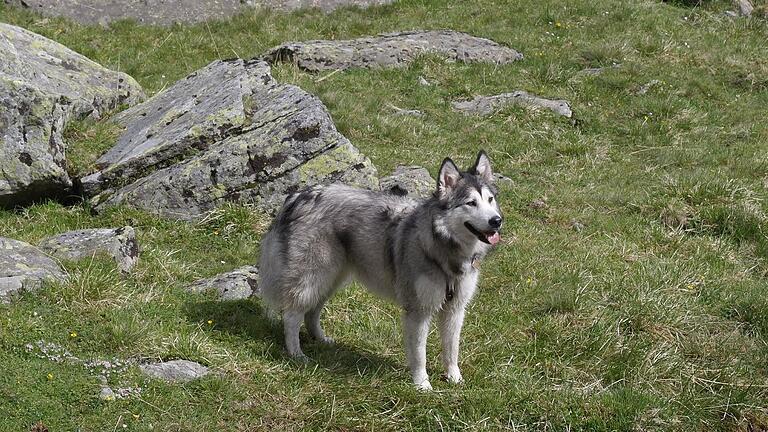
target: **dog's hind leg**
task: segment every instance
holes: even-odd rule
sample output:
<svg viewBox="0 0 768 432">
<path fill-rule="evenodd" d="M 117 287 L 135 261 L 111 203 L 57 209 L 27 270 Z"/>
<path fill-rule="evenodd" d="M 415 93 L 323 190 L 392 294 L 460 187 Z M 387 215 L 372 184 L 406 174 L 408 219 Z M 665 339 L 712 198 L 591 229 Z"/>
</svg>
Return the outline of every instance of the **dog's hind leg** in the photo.
<svg viewBox="0 0 768 432">
<path fill-rule="evenodd" d="M 283 312 L 283 324 L 286 349 L 289 355 L 297 360 L 303 361 L 307 361 L 308 357 L 302 352 L 300 345 L 299 335 L 301 323 L 304 316 L 304 312 L 296 309 L 290 309 Z"/>
<path fill-rule="evenodd" d="M 305 314 L 304 318 L 306 327 L 308 332 L 312 338 L 319 342 L 327 344 L 331 344 L 334 342 L 332 338 L 326 336 L 320 322 L 320 316 L 324 306 L 324 302 L 322 302 Z"/>
<path fill-rule="evenodd" d="M 340 288 L 348 284 L 351 279 L 349 271 L 341 269 L 335 275 L 323 281 L 317 281 L 322 285 L 322 289 L 318 291 L 322 293 L 319 302 L 306 313 L 304 318 L 306 327 L 308 332 L 312 338 L 319 342 L 327 344 L 333 344 L 334 340 L 326 335 L 321 325 L 320 318 L 322 311 L 327 300 Z"/>
</svg>

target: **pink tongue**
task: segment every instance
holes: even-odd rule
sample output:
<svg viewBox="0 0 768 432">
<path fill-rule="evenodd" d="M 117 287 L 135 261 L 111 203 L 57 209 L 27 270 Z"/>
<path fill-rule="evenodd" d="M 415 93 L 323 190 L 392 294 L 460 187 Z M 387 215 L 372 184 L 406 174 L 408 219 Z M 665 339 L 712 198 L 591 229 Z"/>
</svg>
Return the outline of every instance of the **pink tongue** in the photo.
<svg viewBox="0 0 768 432">
<path fill-rule="evenodd" d="M 497 244 L 500 240 L 500 236 L 498 232 L 494 232 L 493 235 L 487 237 L 487 239 L 491 245 L 493 245 Z"/>
</svg>

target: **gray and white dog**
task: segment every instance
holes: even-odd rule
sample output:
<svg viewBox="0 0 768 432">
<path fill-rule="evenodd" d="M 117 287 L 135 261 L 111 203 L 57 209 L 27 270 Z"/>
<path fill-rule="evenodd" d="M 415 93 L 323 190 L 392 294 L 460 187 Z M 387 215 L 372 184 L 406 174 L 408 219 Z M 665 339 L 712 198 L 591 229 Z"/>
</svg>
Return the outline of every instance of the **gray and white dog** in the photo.
<svg viewBox="0 0 768 432">
<path fill-rule="evenodd" d="M 299 342 L 300 325 L 303 320 L 311 337 L 318 341 L 332 343 L 321 328 L 320 315 L 324 304 L 335 291 L 355 278 L 374 293 L 392 300 L 401 306 L 406 356 L 414 383 L 419 389 L 430 390 L 431 386 L 426 370 L 426 341 L 432 316 L 438 315 L 443 352 L 441 356 L 449 381 L 456 383 L 463 381 L 458 365 L 459 340 L 466 307 L 474 295 L 479 275 L 479 261 L 500 239 L 499 233 L 502 223 L 490 160 L 482 150 L 472 167 L 463 173 L 449 157 L 442 162 L 434 195 L 422 202 L 389 193 L 358 189 L 338 184 L 312 187 L 289 196 L 262 241 L 259 265 L 263 298 L 269 307 L 282 313 L 286 348 L 290 356 L 306 360 Z"/>
</svg>

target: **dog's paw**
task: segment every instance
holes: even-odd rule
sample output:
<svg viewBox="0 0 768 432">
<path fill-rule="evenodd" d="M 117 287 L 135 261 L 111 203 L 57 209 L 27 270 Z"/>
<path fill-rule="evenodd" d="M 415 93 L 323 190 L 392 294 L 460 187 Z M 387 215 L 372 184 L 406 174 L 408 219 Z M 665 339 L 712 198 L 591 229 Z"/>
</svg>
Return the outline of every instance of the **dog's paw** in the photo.
<svg viewBox="0 0 768 432">
<path fill-rule="evenodd" d="M 433 389 L 428 379 L 426 379 L 418 383 L 414 383 L 416 387 L 419 391 L 428 392 L 432 391 Z"/>
<path fill-rule="evenodd" d="M 334 345 L 335 343 L 334 339 L 327 336 L 326 336 L 323 338 L 318 340 L 317 342 L 318 342 L 325 345 Z"/>
<path fill-rule="evenodd" d="M 446 379 L 449 383 L 454 384 L 462 384 L 464 381 L 462 376 L 460 372 L 456 371 L 452 373 L 448 372 L 445 376 Z"/>
<path fill-rule="evenodd" d="M 289 354 L 291 361 L 301 364 L 308 364 L 312 362 L 312 359 L 304 354 L 303 352 L 301 352 L 297 353 Z"/>
</svg>

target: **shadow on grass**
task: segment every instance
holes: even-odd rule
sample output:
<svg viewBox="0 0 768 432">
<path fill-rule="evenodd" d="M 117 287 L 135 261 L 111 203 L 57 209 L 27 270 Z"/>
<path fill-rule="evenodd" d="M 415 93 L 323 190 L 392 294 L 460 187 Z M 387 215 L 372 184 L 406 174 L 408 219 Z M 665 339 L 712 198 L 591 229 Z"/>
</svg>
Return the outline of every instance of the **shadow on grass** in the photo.
<svg viewBox="0 0 768 432">
<path fill-rule="evenodd" d="M 257 300 L 209 301 L 189 302 L 185 305 L 185 314 L 191 321 L 202 322 L 213 320 L 216 324 L 216 329 L 234 336 L 267 341 L 269 346 L 267 352 L 271 360 L 288 360 L 284 348 L 282 326 L 280 322 L 271 320 L 263 306 Z M 316 364 L 328 372 L 358 375 L 376 375 L 379 371 L 404 370 L 404 366 L 377 353 L 339 342 L 329 345 L 314 342 L 302 329 L 301 339 L 302 349 L 313 360 L 307 365 L 312 368 Z M 302 364 L 296 362 L 297 368 Z"/>
</svg>

